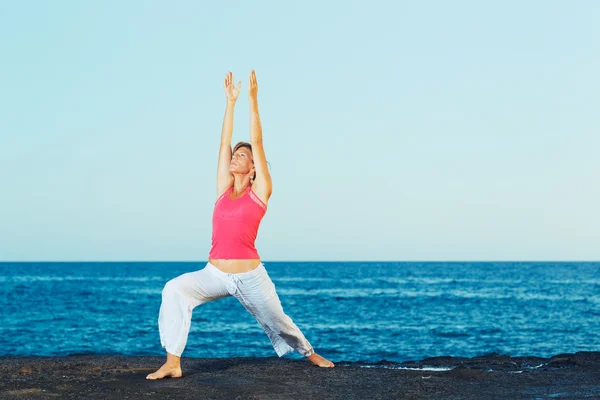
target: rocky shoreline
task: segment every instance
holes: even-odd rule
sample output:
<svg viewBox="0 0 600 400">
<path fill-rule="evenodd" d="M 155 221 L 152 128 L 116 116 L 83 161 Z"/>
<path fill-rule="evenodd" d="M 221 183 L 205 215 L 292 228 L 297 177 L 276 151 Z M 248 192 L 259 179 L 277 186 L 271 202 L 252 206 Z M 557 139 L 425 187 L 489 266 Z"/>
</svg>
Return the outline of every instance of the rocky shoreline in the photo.
<svg viewBox="0 0 600 400">
<path fill-rule="evenodd" d="M 163 357 L 80 355 L 57 357 L 0 357 L 0 399 L 49 399 L 53 398 L 96 399 L 237 399 L 271 400 L 278 399 L 500 399 L 527 398 L 531 399 L 558 398 L 565 399 L 600 398 L 600 352 L 578 352 L 573 354 L 560 354 L 550 358 L 530 357 L 511 357 L 507 355 L 493 354 L 471 358 L 444 356 L 400 363 L 383 360 L 377 363 L 371 363 L 334 360 L 335 368 L 320 368 L 304 360 L 274 357 L 260 358 L 251 357 L 198 359 L 182 358 L 183 378 L 147 381 L 144 377 L 162 364 Z"/>
</svg>

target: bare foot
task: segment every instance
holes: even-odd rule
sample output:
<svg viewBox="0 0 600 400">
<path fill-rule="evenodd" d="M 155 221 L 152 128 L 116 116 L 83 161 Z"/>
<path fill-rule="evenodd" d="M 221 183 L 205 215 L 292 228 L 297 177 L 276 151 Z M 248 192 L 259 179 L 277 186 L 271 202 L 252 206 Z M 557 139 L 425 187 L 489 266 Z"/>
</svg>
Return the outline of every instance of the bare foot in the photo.
<svg viewBox="0 0 600 400">
<path fill-rule="evenodd" d="M 310 356 L 306 358 L 312 363 L 320 367 L 334 368 L 334 363 L 322 357 L 316 353 L 314 353 Z"/>
<path fill-rule="evenodd" d="M 166 363 L 155 372 L 147 375 L 146 379 L 154 380 L 157 379 L 161 379 L 165 377 L 178 378 L 182 376 L 182 371 L 180 365 L 176 364 L 170 364 Z"/>
</svg>

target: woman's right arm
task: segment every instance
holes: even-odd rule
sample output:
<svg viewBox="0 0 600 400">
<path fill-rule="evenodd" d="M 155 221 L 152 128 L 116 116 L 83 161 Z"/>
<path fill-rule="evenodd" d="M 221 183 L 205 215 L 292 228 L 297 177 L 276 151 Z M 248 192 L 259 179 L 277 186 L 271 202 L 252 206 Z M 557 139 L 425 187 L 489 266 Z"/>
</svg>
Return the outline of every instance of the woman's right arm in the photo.
<svg viewBox="0 0 600 400">
<path fill-rule="evenodd" d="M 230 71 L 226 77 L 224 83 L 224 87 L 227 98 L 226 109 L 222 127 L 221 140 L 219 152 L 217 178 L 217 198 L 221 196 L 227 189 L 233 185 L 233 175 L 229 174 L 229 169 L 232 156 L 232 152 L 231 145 L 233 128 L 234 112 L 235 103 L 239 94 L 241 86 L 241 81 L 239 82 L 237 90 L 233 84 L 233 77 Z"/>
</svg>

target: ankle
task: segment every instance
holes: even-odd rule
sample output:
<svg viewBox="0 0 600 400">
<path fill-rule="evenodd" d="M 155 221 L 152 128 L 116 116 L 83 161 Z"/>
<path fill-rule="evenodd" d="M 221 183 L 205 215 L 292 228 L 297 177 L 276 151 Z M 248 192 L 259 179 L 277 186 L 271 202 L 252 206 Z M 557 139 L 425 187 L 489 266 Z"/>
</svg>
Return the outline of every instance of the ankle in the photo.
<svg viewBox="0 0 600 400">
<path fill-rule="evenodd" d="M 167 352 L 167 356 L 166 358 L 165 365 L 168 366 L 175 368 L 180 368 L 180 362 L 181 358 L 172 354 Z"/>
<path fill-rule="evenodd" d="M 171 360 L 167 361 L 163 364 L 163 367 L 167 368 L 172 369 L 180 368 L 180 364 L 179 362 L 169 361 Z"/>
</svg>

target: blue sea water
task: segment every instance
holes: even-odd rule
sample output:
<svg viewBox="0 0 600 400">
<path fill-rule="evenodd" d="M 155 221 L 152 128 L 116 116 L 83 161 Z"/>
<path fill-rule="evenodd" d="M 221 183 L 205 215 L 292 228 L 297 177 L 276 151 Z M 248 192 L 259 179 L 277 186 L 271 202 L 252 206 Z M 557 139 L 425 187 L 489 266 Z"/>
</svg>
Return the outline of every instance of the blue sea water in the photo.
<svg viewBox="0 0 600 400">
<path fill-rule="evenodd" d="M 517 356 L 532 355 L 546 357 L 565 352 L 600 351 L 600 262 L 270 262 L 264 261 L 265 266 L 274 283 L 285 311 L 302 331 L 318 353 L 334 361 L 405 361 L 445 355 L 471 357 L 495 352 Z M 166 281 L 183 273 L 203 268 L 205 263 L 140 262 L 74 262 L 70 263 L 0 263 L 0 355 L 50 355 L 88 354 L 164 355 L 159 338 L 157 321 L 162 289 Z M 257 322 L 233 296 L 201 305 L 194 310 L 189 338 L 183 357 L 276 357 L 268 338 Z M 284 357 L 303 358 L 296 351 Z"/>
</svg>

